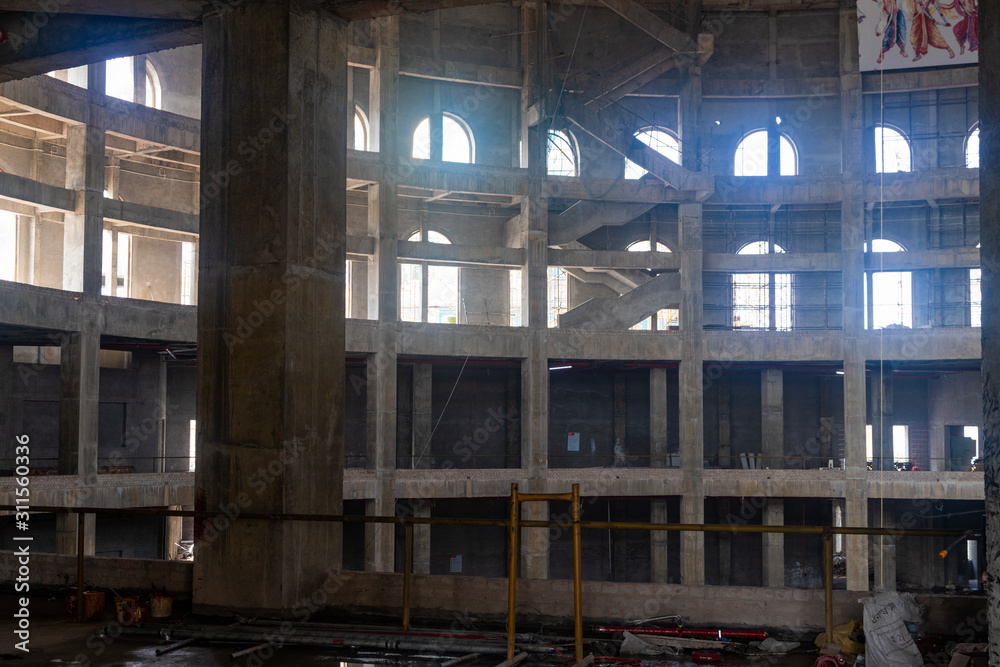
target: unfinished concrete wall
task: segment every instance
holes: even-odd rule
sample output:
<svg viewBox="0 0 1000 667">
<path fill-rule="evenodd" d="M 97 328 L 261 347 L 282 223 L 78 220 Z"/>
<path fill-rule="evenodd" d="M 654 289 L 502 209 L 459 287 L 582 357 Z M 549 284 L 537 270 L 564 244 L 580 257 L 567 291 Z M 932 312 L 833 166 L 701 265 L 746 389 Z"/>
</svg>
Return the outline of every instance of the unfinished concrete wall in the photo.
<svg viewBox="0 0 1000 667">
<path fill-rule="evenodd" d="M 202 52 L 201 45 L 194 45 L 152 53 L 145 55 L 154 68 L 161 87 L 161 108 L 166 111 L 194 118 L 201 118 L 201 82 Z"/>
</svg>

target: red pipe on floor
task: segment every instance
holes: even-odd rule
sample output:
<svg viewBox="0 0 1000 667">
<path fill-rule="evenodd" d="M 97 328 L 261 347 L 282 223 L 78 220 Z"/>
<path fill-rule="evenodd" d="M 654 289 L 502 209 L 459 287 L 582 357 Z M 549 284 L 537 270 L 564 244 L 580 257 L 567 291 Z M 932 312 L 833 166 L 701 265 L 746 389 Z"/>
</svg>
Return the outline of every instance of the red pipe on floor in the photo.
<svg viewBox="0 0 1000 667">
<path fill-rule="evenodd" d="M 641 634 L 672 636 L 688 638 L 712 638 L 751 639 L 762 640 L 767 639 L 769 635 L 766 631 L 756 631 L 709 629 L 654 628 L 627 627 L 609 626 L 596 626 L 595 631 L 599 633 L 621 633 L 627 631 L 636 635 L 643 635 Z"/>
</svg>

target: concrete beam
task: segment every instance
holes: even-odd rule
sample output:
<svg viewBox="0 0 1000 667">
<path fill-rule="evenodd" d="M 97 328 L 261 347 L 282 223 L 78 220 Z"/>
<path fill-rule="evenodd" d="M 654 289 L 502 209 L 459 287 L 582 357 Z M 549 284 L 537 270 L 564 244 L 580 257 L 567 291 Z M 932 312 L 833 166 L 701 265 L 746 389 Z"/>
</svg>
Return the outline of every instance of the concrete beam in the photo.
<svg viewBox="0 0 1000 667">
<path fill-rule="evenodd" d="M 780 253 L 765 255 L 744 255 L 728 253 L 706 253 L 704 257 L 704 271 L 745 272 L 840 272 L 841 253 Z"/>
<path fill-rule="evenodd" d="M 0 197 L 36 207 L 42 211 L 53 211 L 72 212 L 75 208 L 75 193 L 71 190 L 50 185 L 5 172 L 0 172 Z"/>
<path fill-rule="evenodd" d="M 152 228 L 169 230 L 189 234 L 197 235 L 199 231 L 199 218 L 198 214 L 184 213 L 167 209 L 108 198 L 103 199 L 103 219 L 118 221 Z"/>
<path fill-rule="evenodd" d="M 865 270 L 888 271 L 908 271 L 929 269 L 980 268 L 980 249 L 972 247 L 963 247 L 950 249 L 918 251 L 875 253 L 865 253 Z"/>
<path fill-rule="evenodd" d="M 421 260 L 448 265 L 467 265 L 509 267 L 518 267 L 524 264 L 524 250 L 516 248 L 473 246 L 403 241 L 399 241 L 397 245 L 399 259 Z"/>
<path fill-rule="evenodd" d="M 680 256 L 675 253 L 653 252 L 609 251 L 589 250 L 562 249 L 549 248 L 549 266 L 579 268 L 622 269 L 642 269 L 668 271 L 676 271 L 680 269 Z"/>
</svg>

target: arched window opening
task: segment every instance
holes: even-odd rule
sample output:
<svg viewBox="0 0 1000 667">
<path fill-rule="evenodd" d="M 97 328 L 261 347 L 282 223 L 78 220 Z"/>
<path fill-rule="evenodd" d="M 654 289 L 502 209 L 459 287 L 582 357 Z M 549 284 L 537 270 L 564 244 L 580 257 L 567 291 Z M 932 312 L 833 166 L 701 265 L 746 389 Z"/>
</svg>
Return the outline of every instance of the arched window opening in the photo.
<svg viewBox="0 0 1000 667">
<path fill-rule="evenodd" d="M 910 272 L 870 271 L 865 274 L 865 310 L 864 319 L 866 328 L 877 329 L 894 326 L 912 327 L 912 281 Z M 874 239 L 871 245 L 873 253 L 904 252 L 905 248 L 896 242 L 886 239 Z M 871 307 L 869 307 L 869 273 L 871 273 Z M 864 244 L 864 250 L 868 253 L 868 243 Z M 871 320 L 869 320 L 869 310 L 871 310 Z"/>
<path fill-rule="evenodd" d="M 980 164 L 980 129 L 978 126 L 970 133 L 966 143 L 966 168 L 979 168 Z"/>
<path fill-rule="evenodd" d="M 368 120 L 362 110 L 356 106 L 354 117 L 354 139 L 353 146 L 354 150 L 363 151 L 369 150 L 369 125 Z"/>
<path fill-rule="evenodd" d="M 652 316 L 648 317 L 631 327 L 632 330 L 658 330 L 662 331 L 679 325 L 679 311 L 676 309 L 660 309 Z M 651 243 L 647 240 L 633 242 L 625 250 L 632 252 L 651 252 Z M 668 253 L 672 250 L 663 243 L 657 242 L 656 247 L 656 252 L 663 252 Z"/>
<path fill-rule="evenodd" d="M 548 134 L 547 153 L 547 175 L 577 177 L 578 173 L 577 155 L 571 136 L 566 132 L 559 130 L 550 130 Z"/>
<path fill-rule="evenodd" d="M 474 163 L 474 141 L 471 131 L 466 123 L 454 114 L 444 113 L 442 120 L 442 157 L 443 161 L 463 163 Z M 417 126 L 413 135 L 413 142 L 412 157 L 416 159 L 431 159 L 431 126 L 430 117 L 425 117 Z"/>
<path fill-rule="evenodd" d="M 786 331 L 792 329 L 792 285 L 791 274 L 783 273 L 738 273 L 732 275 L 733 293 L 732 324 L 734 328 L 767 329 Z M 769 254 L 769 243 L 762 241 L 746 244 L 737 254 L 750 255 L 762 255 Z M 784 249 L 774 244 L 774 254 L 785 253 Z"/>
<path fill-rule="evenodd" d="M 902 133 L 891 127 L 878 125 L 874 129 L 875 163 L 877 173 L 886 173 L 909 172 L 912 168 L 912 155 L 909 141 Z"/>
<path fill-rule="evenodd" d="M 765 128 L 748 133 L 743 137 L 737 146 L 734 161 L 734 176 L 768 176 L 768 132 Z M 793 176 L 798 174 L 797 152 L 790 138 L 782 133 L 779 144 L 780 176 Z"/>
<path fill-rule="evenodd" d="M 656 127 L 649 127 L 638 131 L 634 136 L 648 146 L 677 164 L 681 164 L 681 152 L 679 140 L 670 131 Z M 625 159 L 625 179 L 639 179 L 649 172 L 632 161 Z"/>
<path fill-rule="evenodd" d="M 160 109 L 162 104 L 161 95 L 161 87 L 158 74 L 152 64 L 147 58 L 146 62 L 145 79 L 145 105 L 151 108 Z"/>
<path fill-rule="evenodd" d="M 456 267 L 400 263 L 400 320 L 415 322 L 456 323 L 458 317 L 459 287 L 459 275 Z M 406 240 L 416 242 L 424 241 L 432 243 L 450 244 L 451 240 L 439 232 L 429 230 L 423 240 L 420 231 L 414 233 Z"/>
<path fill-rule="evenodd" d="M 548 299 L 547 318 L 548 328 L 558 327 L 558 316 L 568 310 L 568 273 L 560 267 L 549 267 L 547 275 L 547 295 Z"/>
</svg>

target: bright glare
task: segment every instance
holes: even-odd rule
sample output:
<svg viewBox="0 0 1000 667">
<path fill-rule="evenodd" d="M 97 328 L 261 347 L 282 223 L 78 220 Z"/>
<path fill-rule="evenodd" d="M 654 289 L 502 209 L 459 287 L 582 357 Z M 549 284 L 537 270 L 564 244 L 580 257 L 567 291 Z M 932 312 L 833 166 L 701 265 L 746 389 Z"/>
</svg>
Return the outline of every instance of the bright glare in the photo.
<svg viewBox="0 0 1000 667">
<path fill-rule="evenodd" d="M 734 169 L 734 176 L 768 176 L 768 131 L 761 129 L 746 135 L 739 143 L 735 154 Z M 780 175 L 785 176 L 792 176 L 797 175 L 797 156 L 794 147 L 789 139 L 781 134 L 779 145 Z"/>
<path fill-rule="evenodd" d="M 977 127 L 970 135 L 967 142 L 966 153 L 966 168 L 979 168 L 980 164 L 980 128 Z"/>
<path fill-rule="evenodd" d="M 427 282 L 427 321 L 437 323 L 456 323 L 458 316 L 458 268 L 441 266 L 426 265 Z M 423 322 L 423 294 L 424 264 L 400 264 L 400 317 L 402 321 Z M 427 242 L 433 243 L 450 244 L 450 240 L 441 233 L 431 230 L 427 234 Z M 422 239 L 419 231 L 414 233 L 406 240 L 416 242 Z"/>
<path fill-rule="evenodd" d="M 182 276 L 181 303 L 184 305 L 193 305 L 196 288 L 196 276 L 197 268 L 196 261 L 195 244 L 192 242 L 182 242 Z"/>
<path fill-rule="evenodd" d="M 449 114 L 443 114 L 442 123 L 442 160 L 450 162 L 471 163 L 475 160 L 471 135 L 459 120 Z M 412 157 L 418 159 L 430 159 L 431 147 L 430 118 L 426 117 L 418 125 L 413 134 L 413 144 Z"/>
<path fill-rule="evenodd" d="M 889 127 L 877 126 L 873 129 L 875 138 L 874 142 L 875 148 L 876 172 L 882 173 L 911 172 L 911 152 L 908 140 L 899 132 Z"/>
<path fill-rule="evenodd" d="M 125 57 L 106 61 L 106 95 L 129 101 L 134 101 L 134 73 L 132 57 Z"/>
<path fill-rule="evenodd" d="M 732 278 L 733 284 L 733 296 L 732 323 L 734 328 L 768 329 L 770 325 L 770 285 L 771 273 L 734 273 Z M 779 331 L 792 330 L 792 297 L 791 274 L 779 273 L 774 275 L 775 321 L 775 329 Z M 760 255 L 769 254 L 768 242 L 761 241 L 747 244 L 737 254 L 750 255 Z M 782 247 L 774 245 L 774 254 L 786 253 Z"/>
<path fill-rule="evenodd" d="M 891 452 L 888 443 L 884 443 L 882 458 L 898 462 L 904 462 L 909 461 L 908 440 L 908 425 L 893 425 L 892 429 L 891 444 Z M 873 443 L 873 425 L 866 425 L 866 456 L 869 461 L 874 460 Z"/>
<path fill-rule="evenodd" d="M 678 139 L 670 133 L 661 129 L 652 127 L 643 129 L 636 133 L 635 137 L 648 146 L 677 164 L 681 163 L 680 145 Z M 648 171 L 626 158 L 625 165 L 625 179 L 638 179 L 645 175 Z"/>
<path fill-rule="evenodd" d="M 520 269 L 514 269 L 509 271 L 509 319 L 510 326 L 515 327 L 521 326 L 522 320 L 522 273 Z"/>
<path fill-rule="evenodd" d="M 17 215 L 7 211 L 0 211 L 0 280 L 16 281 L 17 233 Z"/>
<path fill-rule="evenodd" d="M 550 130 L 548 134 L 547 159 L 547 171 L 549 175 L 574 177 L 578 175 L 575 154 L 572 143 L 567 133 L 560 130 Z"/>
<path fill-rule="evenodd" d="M 872 272 L 873 316 L 873 329 L 878 329 L 894 325 L 912 327 L 912 277 L 910 272 Z M 901 252 L 906 250 L 900 245 L 887 239 L 875 239 L 872 243 L 873 252 Z M 869 329 L 868 314 L 868 272 L 865 274 L 865 327 Z M 863 247 L 867 253 L 868 244 Z"/>
<path fill-rule="evenodd" d="M 982 327 L 982 269 L 970 269 L 970 297 L 971 319 L 971 327 Z"/>
<path fill-rule="evenodd" d="M 548 300 L 547 321 L 549 329 L 558 327 L 558 316 L 568 310 L 568 273 L 560 267 L 549 267 L 547 277 L 547 294 Z"/>
<path fill-rule="evenodd" d="M 354 149 L 360 151 L 364 151 L 368 150 L 368 146 L 367 125 L 361 114 L 360 110 L 356 110 L 354 117 Z"/>
</svg>

